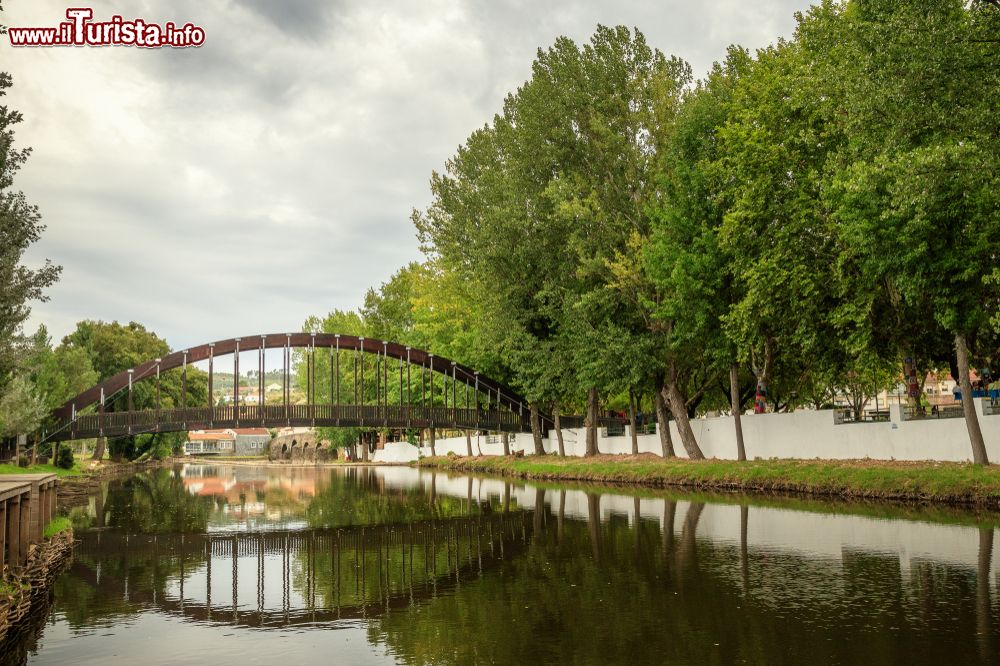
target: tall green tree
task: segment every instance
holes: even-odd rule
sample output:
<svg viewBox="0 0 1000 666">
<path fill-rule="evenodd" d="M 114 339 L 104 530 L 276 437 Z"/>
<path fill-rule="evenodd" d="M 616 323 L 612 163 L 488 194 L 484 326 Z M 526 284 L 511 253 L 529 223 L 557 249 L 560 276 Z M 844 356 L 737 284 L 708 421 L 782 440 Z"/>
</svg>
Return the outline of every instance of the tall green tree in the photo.
<svg viewBox="0 0 1000 666">
<path fill-rule="evenodd" d="M 7 389 L 0 398 L 0 434 L 7 436 L 15 436 L 35 431 L 40 426 L 48 412 L 44 398 L 38 394 L 34 386 L 25 376 L 19 375 L 9 383 Z"/>
<path fill-rule="evenodd" d="M 975 359 L 974 341 L 988 330 L 1000 299 L 997 285 L 988 279 L 1000 260 L 1000 170 L 1000 118 L 995 111 L 1000 85 L 995 46 L 1000 37 L 1000 10 L 985 3 L 953 0 L 933 2 L 871 0 L 849 4 L 844 16 L 850 27 L 837 74 L 853 82 L 845 88 L 843 108 L 849 140 L 829 192 L 830 206 L 843 234 L 844 262 L 857 267 L 869 289 L 885 289 L 909 311 L 929 315 L 922 329 L 947 331 L 952 340 L 974 462 L 985 464 L 989 460 L 971 392 L 970 365 Z"/>
<path fill-rule="evenodd" d="M 729 200 L 719 235 L 736 287 L 736 297 L 724 319 L 727 332 L 735 344 L 740 360 L 749 363 L 756 374 L 759 395 L 775 397 L 774 379 L 779 366 L 787 372 L 785 391 L 797 391 L 811 366 L 826 362 L 837 335 L 828 314 L 839 304 L 834 269 L 837 250 L 836 239 L 821 199 L 829 155 L 844 141 L 839 125 L 830 121 L 836 112 L 834 101 L 811 70 L 826 56 L 830 44 L 803 38 L 802 24 L 816 19 L 812 14 L 802 17 L 794 39 L 760 51 L 734 91 L 734 107 L 719 135 L 722 145 L 718 166 L 722 171 Z M 813 13 L 833 10 L 819 7 Z"/>
<path fill-rule="evenodd" d="M 97 376 L 97 381 L 102 381 L 145 362 L 165 356 L 171 351 L 167 342 L 141 324 L 133 322 L 124 325 L 117 322 L 86 320 L 78 323 L 74 331 L 65 336 L 57 352 L 68 359 L 84 353 Z M 146 378 L 133 384 L 132 395 L 132 406 L 135 410 L 154 409 L 158 406 L 163 409 L 180 408 L 182 404 L 194 406 L 207 404 L 207 375 L 195 367 L 187 367 L 186 396 L 181 371 L 177 369 L 161 373 L 158 391 L 156 379 Z M 179 444 L 183 434 L 152 434 L 114 438 L 108 443 L 112 457 L 133 459 L 148 453 L 164 453 Z M 129 407 L 128 390 L 106 397 L 106 411 L 127 411 Z M 93 456 L 98 459 L 104 455 L 103 440 L 99 440 Z"/>
<path fill-rule="evenodd" d="M 689 458 L 701 458 L 702 454 L 688 420 L 690 396 L 704 390 L 736 362 L 735 347 L 724 334 L 721 322 L 741 291 L 731 270 L 730 255 L 723 248 L 718 235 L 732 198 L 726 186 L 726 174 L 718 165 L 721 155 L 719 133 L 734 109 L 734 90 L 752 64 L 748 52 L 733 47 L 724 63 L 715 65 L 707 77 L 685 93 L 668 129 L 661 153 L 657 175 L 660 194 L 652 210 L 655 215 L 651 239 L 637 248 L 637 269 L 653 287 L 645 297 L 649 311 L 648 324 L 657 337 L 664 360 L 658 388 L 677 421 L 682 442 Z"/>
<path fill-rule="evenodd" d="M 448 165 L 447 173 L 432 178 L 433 204 L 414 218 L 427 251 L 475 285 L 474 296 L 504 324 L 503 348 L 513 371 L 513 383 L 529 398 L 533 414 L 541 402 L 560 399 L 564 383 L 556 378 L 575 377 L 575 393 L 588 393 L 588 454 L 596 453 L 597 400 L 600 390 L 610 391 L 617 379 L 608 357 L 615 354 L 604 345 L 616 326 L 640 327 L 639 318 L 629 302 L 619 296 L 610 262 L 616 249 L 625 245 L 634 231 L 647 236 L 650 224 L 644 208 L 651 191 L 651 171 L 661 120 L 654 98 L 665 85 L 672 89 L 688 72 L 686 65 L 649 47 L 640 32 L 601 26 L 583 47 L 564 37 L 536 55 L 531 79 L 506 99 L 502 114 L 471 136 Z M 571 359 L 573 373 L 548 367 L 548 363 L 562 364 Z M 541 452 L 541 432 L 533 418 L 536 452 Z"/>
<path fill-rule="evenodd" d="M 366 294 L 364 304 L 359 312 L 368 335 L 379 339 L 402 344 L 408 344 L 412 335 L 414 324 L 413 310 L 414 282 L 419 279 L 420 265 L 414 261 L 398 271 L 378 289 L 370 288 Z"/>
<path fill-rule="evenodd" d="M 18 364 L 18 351 L 24 341 L 21 327 L 30 314 L 30 302 L 46 300 L 45 289 L 55 283 L 62 269 L 47 260 L 41 267 L 32 268 L 24 263 L 24 254 L 28 248 L 39 240 L 44 229 L 37 206 L 28 202 L 23 192 L 13 189 L 15 176 L 31 154 L 31 147 L 15 148 L 14 127 L 23 120 L 22 114 L 3 103 L 0 107 L 0 395 L 13 376 Z M 8 72 L 0 72 L 0 97 L 4 97 L 14 83 Z M 6 34 L 6 28 L 0 23 L 0 36 Z"/>
<path fill-rule="evenodd" d="M 89 356 L 85 350 L 77 347 L 63 345 L 53 348 L 51 339 L 46 328 L 41 325 L 31 339 L 31 346 L 25 362 L 25 368 L 32 383 L 50 412 L 71 398 L 98 383 L 99 374 L 92 367 Z"/>
</svg>

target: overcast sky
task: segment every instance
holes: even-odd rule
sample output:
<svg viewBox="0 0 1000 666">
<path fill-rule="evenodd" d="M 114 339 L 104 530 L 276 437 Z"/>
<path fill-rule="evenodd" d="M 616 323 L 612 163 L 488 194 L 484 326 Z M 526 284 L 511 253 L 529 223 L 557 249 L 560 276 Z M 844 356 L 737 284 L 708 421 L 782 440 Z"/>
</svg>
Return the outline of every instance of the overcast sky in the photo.
<svg viewBox="0 0 1000 666">
<path fill-rule="evenodd" d="M 176 349 L 217 339 L 260 333 L 299 330 L 306 316 L 359 306 L 368 287 L 382 283 L 405 262 L 421 258 L 408 215 L 429 202 L 428 180 L 474 129 L 490 120 L 505 96 L 527 78 L 536 49 L 563 35 L 585 42 L 598 23 L 639 27 L 653 46 L 688 60 L 700 76 L 733 42 L 756 49 L 792 32 L 794 11 L 808 7 L 806 0 L 605 1 L 441 0 L 406 1 L 224 0 L 215 2 L 115 0 L 95 3 L 95 20 L 116 14 L 156 22 L 196 23 L 206 29 L 206 45 L 196 49 L 80 48 L 12 49 L 5 37 L 0 47 L 0 66 L 16 79 L 5 102 L 25 114 L 15 140 L 35 151 L 15 183 L 40 209 L 49 230 L 27 256 L 32 263 L 47 257 L 65 268 L 49 302 L 35 305 L 29 329 L 44 323 L 57 340 L 83 318 L 141 322 L 164 337 Z M 3 23 L 12 26 L 55 26 L 68 7 L 87 3 L 44 0 L 4 0 Z"/>
</svg>

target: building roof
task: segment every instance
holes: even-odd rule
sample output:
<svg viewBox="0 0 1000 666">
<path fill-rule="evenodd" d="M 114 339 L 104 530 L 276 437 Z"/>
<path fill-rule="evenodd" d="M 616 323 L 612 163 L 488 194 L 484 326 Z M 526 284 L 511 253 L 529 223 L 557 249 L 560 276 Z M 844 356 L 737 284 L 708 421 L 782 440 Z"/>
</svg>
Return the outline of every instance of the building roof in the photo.
<svg viewBox="0 0 1000 666">
<path fill-rule="evenodd" d="M 235 436 L 232 431 L 224 430 L 207 430 L 205 431 L 192 431 L 188 433 L 188 441 L 229 441 L 233 440 Z"/>
<path fill-rule="evenodd" d="M 250 436 L 270 436 L 270 431 L 265 428 L 242 428 L 238 429 L 233 429 L 229 431 L 237 435 Z"/>
</svg>

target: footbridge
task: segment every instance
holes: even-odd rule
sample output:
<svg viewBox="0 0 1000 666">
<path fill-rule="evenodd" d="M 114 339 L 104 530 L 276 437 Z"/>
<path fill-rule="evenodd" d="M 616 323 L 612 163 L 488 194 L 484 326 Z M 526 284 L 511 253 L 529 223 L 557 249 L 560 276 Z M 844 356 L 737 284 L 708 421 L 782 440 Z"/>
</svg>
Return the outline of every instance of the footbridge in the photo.
<svg viewBox="0 0 1000 666">
<path fill-rule="evenodd" d="M 42 435 L 49 441 L 219 428 L 307 426 L 339 427 L 438 428 L 472 429 L 507 432 L 527 432 L 531 430 L 528 402 L 510 387 L 467 366 L 429 352 L 393 342 L 348 335 L 306 332 L 254 335 L 208 343 L 152 359 L 109 378 L 69 400 L 54 412 L 55 427 Z M 216 369 L 220 357 L 228 357 L 235 381 L 231 405 L 218 406 L 213 398 Z M 265 352 L 270 349 L 282 350 L 280 401 L 267 402 Z M 204 404 L 188 404 L 189 368 L 194 363 L 207 363 L 207 399 Z M 165 401 L 160 382 L 167 371 L 181 373 L 180 405 Z M 140 381 L 152 384 L 153 407 L 136 409 L 133 395 Z M 257 358 L 254 379 L 241 375 L 240 365 L 248 354 Z M 304 388 L 305 404 L 292 404 L 292 385 Z M 257 402 L 251 404 L 240 395 L 247 385 L 256 389 Z M 544 429 L 552 423 L 550 416 L 539 415 Z M 300 386 L 304 367 L 305 387 Z"/>
</svg>

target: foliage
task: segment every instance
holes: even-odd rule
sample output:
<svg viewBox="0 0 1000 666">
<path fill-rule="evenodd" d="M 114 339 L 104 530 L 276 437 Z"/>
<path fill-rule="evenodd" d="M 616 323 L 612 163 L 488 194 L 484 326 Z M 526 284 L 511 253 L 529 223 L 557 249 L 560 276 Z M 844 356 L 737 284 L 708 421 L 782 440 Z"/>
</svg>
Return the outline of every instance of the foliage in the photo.
<svg viewBox="0 0 1000 666">
<path fill-rule="evenodd" d="M 47 414 L 47 409 L 44 401 L 36 392 L 35 388 L 25 376 L 17 376 L 7 386 L 5 392 L 0 398 L 0 434 L 11 436 L 33 432 L 40 425 Z"/>
<path fill-rule="evenodd" d="M 529 79 L 506 97 L 494 117 L 468 137 L 430 182 L 431 204 L 412 215 L 426 259 L 405 266 L 365 295 L 363 307 L 307 319 L 305 329 L 390 340 L 454 359 L 515 387 L 538 411 L 595 409 L 598 395 L 611 405 L 654 391 L 668 403 L 690 457 L 701 455 L 688 418 L 727 404 L 727 376 L 754 381 L 774 411 L 847 399 L 860 411 L 876 391 L 896 384 L 902 359 L 914 359 L 920 371 L 947 366 L 966 383 L 969 363 L 978 368 L 1000 360 L 1000 118 L 995 109 L 1000 82 L 994 47 L 1000 34 L 1000 10 L 986 2 L 895 0 L 822 1 L 797 17 L 795 34 L 754 53 L 735 46 L 697 82 L 686 63 L 650 47 L 640 30 L 602 26 L 583 44 L 562 36 L 536 53 Z M 1 428 L 7 433 L 35 429 L 47 411 L 82 388 L 170 351 L 167 343 L 138 323 L 84 321 L 53 350 L 44 327 L 25 345 L 20 332 L 28 307 L 58 275 L 50 264 L 34 272 L 19 264 L 41 229 L 36 209 L 8 190 L 28 151 L 12 149 L 10 128 L 21 116 L 4 108 L 0 114 L 0 276 L 6 275 L 0 341 Z M 399 363 L 356 352 L 295 352 L 297 388 L 314 387 L 317 401 L 401 404 L 426 394 L 422 372 L 402 382 Z M 130 397 L 135 410 L 209 402 L 199 372 L 191 368 L 186 394 L 178 371 L 137 383 Z M 176 436 L 152 434 L 110 442 L 114 457 L 161 456 L 177 446 Z M 363 431 L 343 429 L 320 433 L 336 445 L 352 444 Z M 986 460 L 974 410 L 967 415 L 976 460 Z M 130 407 L 125 392 L 107 398 L 111 412 Z M 435 403 L 443 400 L 445 377 L 431 377 Z M 735 400 L 741 410 L 748 393 L 741 384 Z M 392 376 L 391 390 L 368 378 Z M 11 84 L 4 74 L 0 94 Z"/>
<path fill-rule="evenodd" d="M 75 330 L 64 338 L 61 345 L 53 353 L 63 358 L 86 357 L 97 376 L 96 381 L 102 381 L 147 361 L 165 356 L 170 352 L 169 344 L 137 322 L 123 325 L 117 322 L 109 322 L 86 320 L 78 323 Z M 136 378 L 132 391 L 132 407 L 137 410 L 161 408 L 166 409 L 179 408 L 183 403 L 191 406 L 207 404 L 207 375 L 202 371 L 190 366 L 187 370 L 186 394 L 182 370 L 176 369 L 161 373 L 158 382 L 154 377 Z M 177 448 L 185 436 L 181 433 L 154 433 L 109 439 L 110 455 L 116 459 L 135 459 L 143 456 L 164 457 Z M 106 411 L 127 411 L 129 407 L 129 392 L 125 389 L 114 395 L 106 396 Z M 77 379 L 77 383 L 88 386 L 94 383 Z"/>
<path fill-rule="evenodd" d="M 165 356 L 170 350 L 166 342 L 140 324 L 132 321 L 125 326 L 117 322 L 109 322 L 87 320 L 77 323 L 75 330 L 63 338 L 62 344 L 70 348 L 83 350 L 90 360 L 92 366 L 102 381 L 154 358 Z"/>
<path fill-rule="evenodd" d="M 59 452 L 56 460 L 54 461 L 56 466 L 61 469 L 68 470 L 72 469 L 75 463 L 74 456 L 72 449 L 69 445 L 64 445 L 59 448 Z"/>
<path fill-rule="evenodd" d="M 473 132 L 431 181 L 432 204 L 412 214 L 426 261 L 406 266 L 368 295 L 359 313 L 333 313 L 320 330 L 353 332 L 410 344 L 459 360 L 510 384 L 538 407 L 576 410 L 596 392 L 615 405 L 654 389 L 665 397 L 690 456 L 701 454 L 687 419 L 708 409 L 731 409 L 726 378 L 736 368 L 738 410 L 760 389 L 769 410 L 819 407 L 845 398 L 861 410 L 877 391 L 896 385 L 903 358 L 914 360 L 919 373 L 949 365 L 960 376 L 952 344 L 970 347 L 973 366 L 982 367 L 1000 360 L 1000 248 L 998 238 L 1000 127 L 994 101 L 1000 88 L 1000 69 L 993 67 L 1000 11 L 984 2 L 822 1 L 797 17 L 795 34 L 755 53 L 735 46 L 697 82 L 684 62 L 651 48 L 639 30 L 600 26 L 585 44 L 561 37 L 538 51 L 528 80 L 508 95 L 492 120 Z"/>
<path fill-rule="evenodd" d="M 57 281 L 61 268 L 46 260 L 42 267 L 32 268 L 23 263 L 24 254 L 29 247 L 38 241 L 45 228 L 41 223 L 37 206 L 30 204 L 23 193 L 12 189 L 15 176 L 31 154 L 31 148 L 15 148 L 13 127 L 24 119 L 21 114 L 5 105 L 0 105 L 0 396 L 5 389 L 18 365 L 18 353 L 22 342 L 22 326 L 30 314 L 30 302 L 47 300 L 43 291 Z M 0 97 L 5 96 L 14 82 L 7 72 L 0 72 Z"/>
<path fill-rule="evenodd" d="M 360 436 L 363 431 L 361 428 L 349 427 L 323 427 L 316 429 L 317 435 L 317 439 L 320 441 L 326 440 L 330 442 L 331 446 L 335 448 L 350 448 L 356 445 L 359 441 Z"/>
<path fill-rule="evenodd" d="M 62 532 L 72 530 L 72 522 L 68 517 L 60 516 L 59 517 L 53 518 L 45 527 L 43 534 L 45 539 L 49 539 Z"/>
<path fill-rule="evenodd" d="M 25 368 L 35 388 L 48 410 L 52 410 L 61 405 L 74 396 L 96 384 L 99 376 L 92 366 L 86 351 L 80 348 L 63 345 L 53 348 L 46 327 L 40 326 L 37 332 L 32 336 L 25 364 Z"/>
</svg>

